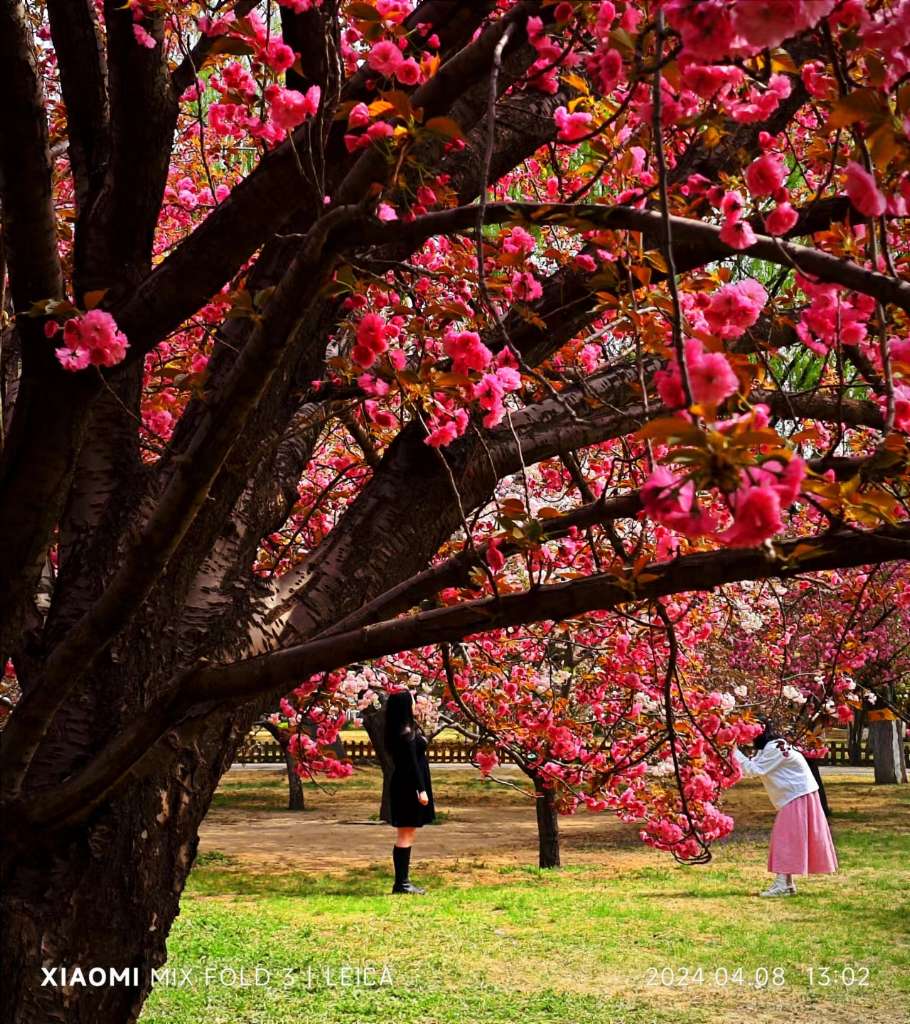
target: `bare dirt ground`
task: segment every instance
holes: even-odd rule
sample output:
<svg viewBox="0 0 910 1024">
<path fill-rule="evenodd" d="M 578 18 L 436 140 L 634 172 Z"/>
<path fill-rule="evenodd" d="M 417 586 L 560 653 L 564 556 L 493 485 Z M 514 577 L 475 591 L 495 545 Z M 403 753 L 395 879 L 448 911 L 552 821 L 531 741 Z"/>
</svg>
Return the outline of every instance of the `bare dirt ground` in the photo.
<svg viewBox="0 0 910 1024">
<path fill-rule="evenodd" d="M 259 865 L 275 870 L 298 871 L 345 870 L 387 859 L 395 831 L 375 818 L 378 812 L 379 777 L 377 772 L 365 771 L 352 780 L 323 791 L 306 788 L 307 811 L 294 813 L 284 809 L 283 771 L 233 769 L 224 779 L 220 793 L 226 795 L 221 806 L 216 803 L 201 828 L 200 852 L 221 851 L 248 867 Z M 437 811 L 442 823 L 422 829 L 416 841 L 421 861 L 481 860 L 491 864 L 536 864 L 537 832 L 533 801 L 510 789 L 466 780 L 462 772 L 441 767 L 433 770 Z M 621 823 L 611 814 L 580 813 L 559 818 L 564 862 L 578 864 L 591 860 L 603 865 L 614 858 L 627 870 L 632 859 L 650 863 L 657 854 L 640 843 L 637 827 Z M 726 805 L 738 820 L 733 842 L 765 840 L 773 819 L 772 808 L 759 784 L 748 784 L 729 792 Z M 519 784 L 522 778 L 505 770 L 498 774 Z M 276 810 L 256 809 L 271 806 Z"/>
</svg>

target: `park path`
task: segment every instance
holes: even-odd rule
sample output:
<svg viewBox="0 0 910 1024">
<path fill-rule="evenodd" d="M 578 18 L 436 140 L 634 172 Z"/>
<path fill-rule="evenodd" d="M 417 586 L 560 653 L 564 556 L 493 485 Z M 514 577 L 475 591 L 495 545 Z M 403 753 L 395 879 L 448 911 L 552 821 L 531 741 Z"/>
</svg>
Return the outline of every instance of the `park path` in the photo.
<svg viewBox="0 0 910 1024">
<path fill-rule="evenodd" d="M 238 859 L 248 866 L 260 865 L 279 870 L 314 871 L 343 870 L 387 860 L 394 841 L 394 829 L 374 819 L 378 809 L 378 795 L 370 790 L 346 790 L 342 784 L 333 797 L 307 789 L 308 810 L 300 812 L 253 810 L 232 806 L 212 808 L 200 829 L 200 853 L 219 851 Z M 436 805 L 443 822 L 419 831 L 413 860 L 502 864 L 536 864 L 537 832 L 534 804 L 509 790 L 497 790 L 483 799 L 437 797 Z M 623 852 L 623 864 L 630 866 L 626 855 L 650 860 L 651 852 L 640 843 L 637 827 L 621 823 L 611 814 L 580 813 L 559 819 L 564 863 L 578 863 L 590 859 L 602 860 L 605 852 Z M 268 774 L 260 767 L 232 769 L 226 779 L 230 782 L 282 778 L 282 771 L 272 766 Z M 462 765 L 433 766 L 441 793 L 446 791 L 445 776 L 464 778 Z M 497 773 L 510 777 L 510 768 Z"/>
<path fill-rule="evenodd" d="M 388 860 L 394 839 L 394 829 L 374 819 L 378 809 L 378 794 L 370 789 L 348 789 L 342 783 L 332 795 L 307 788 L 307 810 L 303 812 L 252 810 L 237 806 L 213 807 L 200 829 L 200 853 L 224 852 L 251 868 L 256 865 L 284 871 L 341 871 Z M 415 847 L 414 862 L 472 862 L 474 866 L 537 863 L 537 831 L 533 803 L 508 789 L 497 789 L 481 798 L 462 793 L 465 765 L 439 765 L 432 768 L 440 793 L 436 802 L 443 823 L 421 829 Z M 594 814 L 583 811 L 560 819 L 563 863 L 613 862 L 627 870 L 633 863 L 653 863 L 660 855 L 640 843 L 637 826 L 623 824 L 610 813 Z M 738 820 L 731 842 L 766 842 L 774 814 L 759 782 L 736 787 L 725 796 L 725 809 Z M 281 767 L 258 766 L 232 768 L 225 781 L 252 783 L 283 779 Z M 823 770 L 826 775 L 851 776 L 859 783 L 871 783 L 871 770 L 832 768 Z M 516 769 L 501 768 L 496 773 L 521 781 Z"/>
</svg>

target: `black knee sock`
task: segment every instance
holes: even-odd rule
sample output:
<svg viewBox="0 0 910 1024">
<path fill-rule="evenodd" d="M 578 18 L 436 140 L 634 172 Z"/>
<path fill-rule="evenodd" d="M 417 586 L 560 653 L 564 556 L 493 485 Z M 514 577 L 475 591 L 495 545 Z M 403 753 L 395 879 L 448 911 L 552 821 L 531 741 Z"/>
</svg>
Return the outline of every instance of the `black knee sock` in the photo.
<svg viewBox="0 0 910 1024">
<path fill-rule="evenodd" d="M 411 847 L 400 847 L 396 845 L 393 848 L 393 861 L 395 869 L 395 885 L 399 886 L 405 883 L 408 879 L 410 855 L 411 851 Z"/>
</svg>

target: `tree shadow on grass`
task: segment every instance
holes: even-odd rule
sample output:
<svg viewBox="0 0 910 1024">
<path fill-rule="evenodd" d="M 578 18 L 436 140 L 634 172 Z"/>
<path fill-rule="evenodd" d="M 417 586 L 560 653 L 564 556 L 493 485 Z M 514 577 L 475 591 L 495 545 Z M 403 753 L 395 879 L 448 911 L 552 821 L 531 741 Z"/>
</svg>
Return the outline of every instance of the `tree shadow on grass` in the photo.
<svg viewBox="0 0 910 1024">
<path fill-rule="evenodd" d="M 247 872 L 242 867 L 226 867 L 221 864 L 204 863 L 193 870 L 188 892 L 200 896 L 230 896 L 314 898 L 322 896 L 362 898 L 387 895 L 391 887 L 393 875 L 391 861 L 388 865 L 378 864 L 339 871 L 289 872 Z M 420 882 L 430 887 L 443 887 L 443 877 L 437 873 L 420 870 Z"/>
</svg>

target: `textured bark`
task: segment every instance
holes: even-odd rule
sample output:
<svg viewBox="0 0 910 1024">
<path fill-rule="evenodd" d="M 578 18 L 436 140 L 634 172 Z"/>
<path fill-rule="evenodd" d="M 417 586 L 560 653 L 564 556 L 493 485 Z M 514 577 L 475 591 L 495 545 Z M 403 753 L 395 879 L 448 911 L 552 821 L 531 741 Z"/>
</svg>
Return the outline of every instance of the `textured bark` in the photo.
<svg viewBox="0 0 910 1024">
<path fill-rule="evenodd" d="M 364 728 L 368 735 L 375 751 L 382 773 L 382 787 L 380 800 L 379 819 L 389 823 L 391 814 L 390 803 L 390 782 L 394 765 L 385 745 L 385 717 L 384 708 L 375 708 L 371 706 L 364 710 L 362 717 Z"/>
<path fill-rule="evenodd" d="M 6 966 L 0 1006 L 2 1019 L 24 1024 L 87 1022 L 118 1024 L 136 1019 L 150 984 L 149 969 L 165 962 L 165 938 L 178 909 L 179 896 L 196 853 L 198 828 L 219 779 L 230 763 L 224 755 L 211 761 L 202 751 L 203 744 L 229 753 L 249 726 L 249 719 L 236 733 L 223 735 L 224 724 L 210 727 L 196 745 L 184 747 L 160 775 L 149 778 L 51 849 L 36 843 L 3 888 L 4 925 L 0 935 L 0 956 Z M 40 987 L 40 964 L 70 964 L 142 967 L 142 983 L 135 989 L 104 986 L 96 989 Z"/>
<path fill-rule="evenodd" d="M 545 787 L 540 780 L 535 780 L 536 814 L 538 832 L 539 868 L 552 868 L 561 866 L 559 821 L 552 787 Z"/>
<path fill-rule="evenodd" d="M 285 749 L 284 753 L 289 792 L 288 811 L 305 811 L 305 801 L 303 787 L 300 777 L 296 771 L 296 762 L 289 750 Z"/>
<path fill-rule="evenodd" d="M 288 741 L 289 732 L 274 725 L 270 722 L 263 722 L 260 726 L 269 732 L 282 748 L 285 763 L 288 786 L 288 810 L 295 811 L 303 811 L 305 807 L 304 793 L 300 777 L 296 771 L 296 762 L 290 751 Z"/>
</svg>

